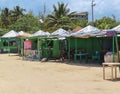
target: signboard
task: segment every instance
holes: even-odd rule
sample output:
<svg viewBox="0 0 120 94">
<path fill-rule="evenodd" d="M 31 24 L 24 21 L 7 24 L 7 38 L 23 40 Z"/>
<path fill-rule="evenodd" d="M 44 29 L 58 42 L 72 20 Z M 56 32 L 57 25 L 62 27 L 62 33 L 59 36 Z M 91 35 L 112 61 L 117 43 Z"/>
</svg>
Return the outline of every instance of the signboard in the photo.
<svg viewBox="0 0 120 94">
<path fill-rule="evenodd" d="M 24 50 L 28 50 L 32 48 L 32 41 L 30 40 L 25 40 L 24 43 Z"/>
<path fill-rule="evenodd" d="M 116 32 L 114 31 L 107 31 L 107 36 L 115 36 L 116 34 Z"/>
</svg>

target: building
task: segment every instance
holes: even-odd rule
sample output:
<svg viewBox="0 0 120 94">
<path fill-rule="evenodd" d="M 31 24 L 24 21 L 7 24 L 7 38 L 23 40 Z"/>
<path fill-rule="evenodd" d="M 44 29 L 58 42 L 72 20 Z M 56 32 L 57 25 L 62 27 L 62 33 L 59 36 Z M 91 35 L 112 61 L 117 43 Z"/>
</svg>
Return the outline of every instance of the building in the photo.
<svg viewBox="0 0 120 94">
<path fill-rule="evenodd" d="M 80 13 L 76 13 L 72 14 L 71 18 L 75 20 L 76 19 L 87 20 L 88 22 L 88 12 L 82 12 Z"/>
</svg>

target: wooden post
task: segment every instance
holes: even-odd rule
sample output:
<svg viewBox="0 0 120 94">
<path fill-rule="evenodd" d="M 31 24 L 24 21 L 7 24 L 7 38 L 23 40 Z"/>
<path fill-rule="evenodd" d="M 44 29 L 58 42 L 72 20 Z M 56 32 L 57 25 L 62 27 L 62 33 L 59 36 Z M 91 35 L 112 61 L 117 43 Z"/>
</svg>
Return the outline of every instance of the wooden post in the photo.
<svg viewBox="0 0 120 94">
<path fill-rule="evenodd" d="M 117 78 L 117 66 L 115 66 L 115 78 Z"/>
<path fill-rule="evenodd" d="M 68 59 L 70 62 L 70 36 L 68 39 Z"/>
<path fill-rule="evenodd" d="M 111 78 L 113 81 L 113 64 L 111 67 Z"/>
<path fill-rule="evenodd" d="M 25 39 L 21 38 L 21 50 L 22 60 L 24 60 L 24 40 Z"/>
<path fill-rule="evenodd" d="M 10 39 L 8 37 L 8 50 L 7 50 L 10 57 Z"/>
<path fill-rule="evenodd" d="M 114 38 L 116 37 L 113 36 L 112 48 L 112 62 L 114 62 Z"/>
<path fill-rule="evenodd" d="M 77 55 L 76 55 L 78 51 L 77 50 L 77 38 L 75 38 L 75 49 L 74 60 L 75 64 L 77 60 Z M 80 59 L 81 61 L 81 57 L 80 55 Z"/>
<path fill-rule="evenodd" d="M 116 46 L 118 58 L 118 63 L 120 61 L 119 54 L 119 50 L 118 39 L 117 34 L 115 37 Z"/>
<path fill-rule="evenodd" d="M 75 38 L 75 54 L 77 54 L 77 38 Z"/>
<path fill-rule="evenodd" d="M 38 54 L 38 59 L 40 62 L 40 39 L 38 37 L 37 41 L 38 40 L 37 46 Z"/>
<path fill-rule="evenodd" d="M 105 79 L 105 65 L 103 65 L 103 79 Z"/>
</svg>

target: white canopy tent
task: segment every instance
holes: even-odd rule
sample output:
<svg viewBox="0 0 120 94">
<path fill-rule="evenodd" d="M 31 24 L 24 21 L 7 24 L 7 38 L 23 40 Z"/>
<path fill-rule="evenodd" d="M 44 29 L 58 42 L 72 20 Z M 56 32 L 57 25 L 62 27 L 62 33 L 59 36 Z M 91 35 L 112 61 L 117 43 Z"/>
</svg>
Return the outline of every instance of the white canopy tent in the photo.
<svg viewBox="0 0 120 94">
<path fill-rule="evenodd" d="M 117 26 L 111 29 L 117 32 L 118 33 L 120 33 L 120 25 Z"/>
<path fill-rule="evenodd" d="M 33 36 L 46 36 L 51 34 L 49 32 L 45 32 L 41 30 L 38 31 L 33 34 Z"/>
<path fill-rule="evenodd" d="M 50 34 L 53 35 L 57 35 L 62 37 L 66 37 L 69 36 L 69 32 L 61 28 L 57 30 Z"/>
<path fill-rule="evenodd" d="M 16 31 L 12 30 L 2 36 L 2 38 L 5 38 L 16 37 L 18 36 L 18 33 Z"/>
<path fill-rule="evenodd" d="M 46 35 L 50 35 L 50 33 L 49 32 L 45 32 Z"/>
<path fill-rule="evenodd" d="M 23 31 L 19 31 L 21 32 L 18 32 L 18 36 L 16 37 L 31 37 L 33 35 L 28 33 L 27 33 Z"/>
<path fill-rule="evenodd" d="M 77 32 L 71 34 L 71 36 L 75 36 L 79 37 L 80 35 L 80 37 L 85 36 L 96 36 L 97 34 L 101 35 L 102 34 L 101 30 L 100 30 L 97 28 L 90 25 L 86 26 L 86 27 L 82 29 Z"/>
<path fill-rule="evenodd" d="M 19 35 L 22 35 L 26 32 L 23 31 L 18 32 Z"/>
</svg>

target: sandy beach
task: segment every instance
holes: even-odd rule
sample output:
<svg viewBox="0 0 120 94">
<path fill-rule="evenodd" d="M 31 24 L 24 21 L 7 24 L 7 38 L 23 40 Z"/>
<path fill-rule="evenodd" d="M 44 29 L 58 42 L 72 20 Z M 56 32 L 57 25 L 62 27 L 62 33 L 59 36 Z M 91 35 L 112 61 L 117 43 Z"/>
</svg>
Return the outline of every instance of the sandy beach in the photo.
<svg viewBox="0 0 120 94">
<path fill-rule="evenodd" d="M 76 63 L 78 64 L 63 62 L 65 63 L 55 62 L 41 62 L 43 63 L 36 61 L 24 61 L 20 59 L 22 58 L 14 54 L 11 54 L 10 56 L 7 54 L 0 54 L 0 94 L 118 94 L 120 91 L 120 74 L 118 71 L 118 79 L 116 80 L 109 80 L 111 77 L 110 72 L 110 68 L 107 68 L 106 70 L 107 74 L 106 78 L 108 78 L 107 80 L 103 80 L 102 71 L 102 67 L 101 65 L 93 64 L 82 64 Z"/>
</svg>

